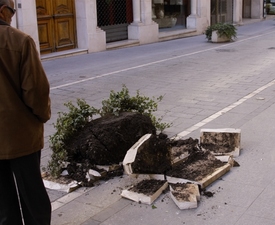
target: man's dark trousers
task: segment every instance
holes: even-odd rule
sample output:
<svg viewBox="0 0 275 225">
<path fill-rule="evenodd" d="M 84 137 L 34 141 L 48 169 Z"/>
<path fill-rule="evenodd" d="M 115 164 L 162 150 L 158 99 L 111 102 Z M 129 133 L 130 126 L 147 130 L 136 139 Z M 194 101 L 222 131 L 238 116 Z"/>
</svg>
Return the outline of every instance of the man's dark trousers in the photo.
<svg viewBox="0 0 275 225">
<path fill-rule="evenodd" d="M 51 218 L 51 204 L 43 183 L 40 170 L 40 161 L 41 151 L 19 158 L 8 160 L 0 160 L 0 225 L 22 225 L 22 214 L 24 219 L 25 225 L 49 225 Z M 20 204 L 19 203 L 14 176 L 16 179 L 20 200 Z M 22 213 L 20 211 L 20 205 L 22 209 Z"/>
</svg>

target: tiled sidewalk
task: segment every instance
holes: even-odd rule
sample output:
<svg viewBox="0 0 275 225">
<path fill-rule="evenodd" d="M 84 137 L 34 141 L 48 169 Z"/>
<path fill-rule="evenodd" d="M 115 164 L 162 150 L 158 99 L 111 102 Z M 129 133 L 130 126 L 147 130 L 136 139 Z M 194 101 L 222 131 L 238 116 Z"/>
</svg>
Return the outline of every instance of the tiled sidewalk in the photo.
<svg viewBox="0 0 275 225">
<path fill-rule="evenodd" d="M 275 57 L 275 52 L 268 49 L 274 45 L 274 21 L 270 20 L 248 25 L 239 27 L 239 41 L 225 45 L 214 45 L 203 43 L 204 37 L 196 37 L 151 45 L 111 51 L 93 55 L 79 56 L 69 59 L 61 59 L 46 63 L 46 70 L 53 71 L 55 66 L 63 63 L 68 69 L 50 73 L 50 81 L 54 84 L 51 91 L 53 113 L 52 120 L 45 125 L 46 144 L 42 154 L 42 166 L 46 166 L 50 156 L 50 149 L 48 145 L 48 138 L 54 131 L 52 124 L 56 121 L 57 112 L 65 110 L 63 103 L 80 97 L 87 99 L 89 103 L 98 104 L 109 95 L 103 90 L 120 89 L 123 82 L 131 90 L 141 89 L 141 93 L 151 96 L 158 96 L 165 92 L 165 97 L 159 108 L 159 114 L 164 116 L 164 120 L 175 124 L 167 131 L 170 136 L 177 134 L 186 137 L 199 138 L 201 128 L 222 128 L 229 127 L 241 129 L 241 144 L 243 149 L 237 161 L 241 166 L 232 168 L 230 172 L 212 184 L 207 190 L 215 192 L 213 199 L 203 196 L 198 209 L 180 211 L 170 198 L 168 193 L 161 195 L 154 204 L 155 207 L 137 203 L 121 198 L 121 190 L 138 181 L 125 175 L 110 180 L 92 188 L 81 188 L 69 194 L 56 191 L 48 190 L 53 206 L 52 225 L 84 225 L 104 224 L 119 225 L 192 224 L 218 225 L 223 224 L 245 225 L 274 224 L 274 195 L 275 175 L 271 172 L 275 169 L 274 140 L 275 99 L 274 94 L 274 69 L 271 65 Z M 132 61 L 128 62 L 129 69 L 125 70 L 113 61 L 120 59 L 109 57 L 117 55 L 126 59 L 135 54 L 140 63 Z M 76 65 L 81 64 L 85 60 L 91 60 L 87 65 L 87 71 L 92 71 L 98 78 L 89 78 L 89 74 L 80 73 L 76 76 L 71 72 L 76 70 Z M 172 43 L 180 44 L 184 46 L 194 46 L 191 50 L 187 48 L 182 52 L 177 45 L 171 57 L 167 55 L 167 59 L 161 59 L 167 49 L 173 48 Z M 152 54 L 157 58 L 154 63 L 147 63 L 145 56 Z M 112 66 L 101 71 L 99 65 L 105 59 L 105 63 Z M 263 25 L 268 27 L 270 35 L 264 35 Z M 86 79 L 85 82 L 74 83 L 80 79 Z M 72 83 L 67 86 L 57 86 L 65 83 Z M 160 53 L 153 53 L 157 47 Z M 201 46 L 201 50 L 197 50 L 196 46 Z M 110 77 L 109 73 L 116 74 Z"/>
</svg>

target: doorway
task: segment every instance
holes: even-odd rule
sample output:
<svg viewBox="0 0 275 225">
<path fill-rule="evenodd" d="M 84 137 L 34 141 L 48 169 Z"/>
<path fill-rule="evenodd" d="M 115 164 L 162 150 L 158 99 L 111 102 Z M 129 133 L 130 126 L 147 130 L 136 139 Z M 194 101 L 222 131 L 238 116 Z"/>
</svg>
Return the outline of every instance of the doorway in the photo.
<svg viewBox="0 0 275 225">
<path fill-rule="evenodd" d="M 243 0 L 243 18 L 251 18 L 251 0 Z"/>
<path fill-rule="evenodd" d="M 218 23 L 233 23 L 233 0 L 211 0 L 211 25 Z"/>
<path fill-rule="evenodd" d="M 36 8 L 37 16 L 38 30 L 40 49 L 40 53 L 44 54 L 66 50 L 76 48 L 76 38 L 75 17 L 75 13 L 74 0 L 36 0 Z"/>
</svg>

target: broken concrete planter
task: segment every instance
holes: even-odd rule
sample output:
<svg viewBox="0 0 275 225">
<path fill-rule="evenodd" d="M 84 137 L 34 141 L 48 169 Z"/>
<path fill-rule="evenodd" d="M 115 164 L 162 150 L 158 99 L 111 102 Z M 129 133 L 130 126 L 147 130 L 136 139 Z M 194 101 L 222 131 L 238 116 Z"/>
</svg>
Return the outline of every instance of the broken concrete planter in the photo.
<svg viewBox="0 0 275 225">
<path fill-rule="evenodd" d="M 141 193 L 136 192 L 131 190 L 133 188 L 130 188 L 126 190 L 122 190 L 121 196 L 125 198 L 127 198 L 136 202 L 147 204 L 149 205 L 153 203 L 163 192 L 168 186 L 168 182 L 166 181 L 164 184 L 159 187 L 157 191 L 150 195 L 148 195 Z"/>
<path fill-rule="evenodd" d="M 211 174 L 210 174 L 202 179 L 203 180 L 197 181 L 199 182 L 202 189 L 206 188 L 208 186 L 219 178 L 223 176 L 225 174 L 230 171 L 231 167 L 232 166 L 228 163 L 223 166 L 217 169 Z"/>
<path fill-rule="evenodd" d="M 234 165 L 234 159 L 232 155 L 216 155 L 215 157 L 219 160 L 225 163 L 229 163 L 231 166 L 232 168 Z"/>
<path fill-rule="evenodd" d="M 171 161 L 168 149 L 166 145 L 166 140 L 161 139 L 157 136 L 152 134 L 146 134 L 139 139 L 127 152 L 124 158 L 123 163 L 124 170 L 126 174 L 164 174 L 166 170 L 168 170 L 171 166 Z"/>
<path fill-rule="evenodd" d="M 43 179 L 44 186 L 49 189 L 61 191 L 68 193 L 69 193 L 77 189 L 82 186 L 76 181 L 73 181 L 67 184 L 63 184 L 52 181 L 47 180 Z"/>
<path fill-rule="evenodd" d="M 216 32 L 218 31 L 212 31 L 211 41 L 215 43 L 225 42 L 229 42 L 231 39 L 223 35 L 224 36 L 218 36 L 220 35 Z"/>
<path fill-rule="evenodd" d="M 137 153 L 139 147 L 146 141 L 151 137 L 151 134 L 147 134 L 143 136 L 127 151 L 127 152 L 123 161 L 123 165 L 125 173 L 129 175 L 134 173 L 133 172 L 132 165 L 131 165 L 135 160 Z"/>
<path fill-rule="evenodd" d="M 225 174 L 231 169 L 231 165 L 228 163 L 225 164 L 225 165 L 219 168 L 218 168 L 212 173 L 206 176 L 200 180 L 195 181 L 182 178 L 173 177 L 169 176 L 166 176 L 167 181 L 170 183 L 191 183 L 201 185 L 199 186 L 203 189 L 210 185 L 212 183 L 219 178 Z"/>
<path fill-rule="evenodd" d="M 178 184 L 170 185 L 170 194 L 171 198 L 177 206 L 181 209 L 188 209 L 197 208 L 198 204 L 198 202 L 200 199 L 200 193 L 198 185 L 194 184 L 186 184 L 176 183 Z"/>
<path fill-rule="evenodd" d="M 239 156 L 241 147 L 241 131 L 240 129 L 228 128 L 225 128 L 221 129 L 201 129 L 200 134 L 200 145 L 204 148 L 210 151 L 215 155 L 232 155 L 235 157 Z"/>
</svg>

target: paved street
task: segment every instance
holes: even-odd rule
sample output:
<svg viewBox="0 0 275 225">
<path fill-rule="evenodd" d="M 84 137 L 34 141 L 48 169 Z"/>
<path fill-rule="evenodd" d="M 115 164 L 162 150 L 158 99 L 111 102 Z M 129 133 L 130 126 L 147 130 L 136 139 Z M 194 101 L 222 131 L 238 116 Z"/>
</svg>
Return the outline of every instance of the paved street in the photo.
<svg viewBox="0 0 275 225">
<path fill-rule="evenodd" d="M 42 61 L 51 85 L 52 118 L 45 126 L 45 147 L 42 152 L 42 167 L 46 166 L 51 154 L 48 139 L 55 131 L 52 124 L 56 122 L 58 112 L 66 110 L 64 103 L 69 101 L 76 102 L 76 98 L 84 98 L 91 106 L 100 107 L 102 99 L 107 99 L 111 90 L 120 91 L 124 83 L 132 95 L 138 90 L 142 94 L 150 97 L 164 95 L 156 115 L 163 116 L 163 122 L 173 123 L 172 127 L 165 131 L 170 137 L 177 135 L 183 138 L 199 138 L 201 128 L 241 128 L 241 154 L 236 160 L 241 166 L 232 168 L 230 172 L 212 184 L 206 189 L 215 193 L 212 198 L 202 197 L 197 209 L 187 210 L 179 210 L 170 197 L 169 193 L 163 194 L 153 203 L 156 208 L 121 198 L 121 190 L 138 181 L 127 176 L 118 177 L 93 188 L 81 188 L 69 194 L 52 190 L 48 190 L 53 206 L 52 225 L 145 225 L 166 225 L 195 224 L 216 225 L 225 224 L 244 225 L 275 224 L 275 176 L 274 127 L 275 113 L 275 19 L 270 19 L 238 27 L 238 40 L 223 44 L 208 43 L 204 35 L 134 47 L 45 61 Z"/>
</svg>

